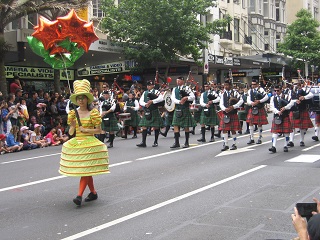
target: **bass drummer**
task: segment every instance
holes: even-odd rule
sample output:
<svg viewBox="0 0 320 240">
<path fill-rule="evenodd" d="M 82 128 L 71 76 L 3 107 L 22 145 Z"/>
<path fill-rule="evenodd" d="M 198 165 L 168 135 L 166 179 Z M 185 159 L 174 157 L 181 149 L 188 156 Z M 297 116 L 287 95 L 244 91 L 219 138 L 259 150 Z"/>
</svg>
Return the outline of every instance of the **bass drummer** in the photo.
<svg viewBox="0 0 320 240">
<path fill-rule="evenodd" d="M 205 91 L 201 94 L 200 100 L 200 104 L 202 108 L 200 120 L 201 128 L 201 138 L 196 141 L 201 142 L 206 142 L 205 133 L 206 129 L 206 125 L 210 126 L 211 135 L 210 142 L 214 142 L 214 133 L 215 129 L 214 126 L 218 125 L 218 118 L 216 112 L 216 110 L 214 104 L 220 102 L 220 98 L 216 92 L 210 89 L 210 85 L 211 84 L 207 83 L 203 86 L 205 87 Z"/>
<path fill-rule="evenodd" d="M 164 101 L 163 96 L 158 90 L 154 89 L 155 84 L 151 80 L 147 82 L 147 90 L 143 92 L 143 93 L 139 101 L 139 104 L 143 107 L 144 111 L 144 115 L 142 117 L 140 121 L 139 126 L 142 127 L 142 141 L 141 143 L 136 145 L 138 147 L 146 147 L 147 129 L 148 127 L 152 128 L 153 127 L 154 128 L 155 138 L 152 147 L 158 147 L 158 140 L 160 129 L 163 125 L 163 123 L 157 104 Z"/>
<path fill-rule="evenodd" d="M 247 121 L 245 122 L 249 123 L 250 141 L 246 144 L 251 144 L 255 143 L 254 140 L 253 134 L 254 130 L 254 125 L 258 126 L 259 137 L 257 141 L 257 145 L 262 143 L 262 125 L 266 125 L 268 124 L 267 115 L 264 105 L 268 100 L 269 98 L 267 94 L 263 88 L 259 86 L 259 83 L 254 78 L 252 81 L 252 87 L 253 88 L 248 91 L 247 103 L 250 107 L 251 106 L 248 112 L 247 117 Z"/>
</svg>

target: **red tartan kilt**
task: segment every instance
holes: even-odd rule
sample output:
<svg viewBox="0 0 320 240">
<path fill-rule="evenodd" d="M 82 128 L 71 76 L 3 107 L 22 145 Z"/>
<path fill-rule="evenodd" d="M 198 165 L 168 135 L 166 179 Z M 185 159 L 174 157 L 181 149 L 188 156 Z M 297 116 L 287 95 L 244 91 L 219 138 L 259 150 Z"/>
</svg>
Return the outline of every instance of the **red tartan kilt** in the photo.
<svg viewBox="0 0 320 240">
<path fill-rule="evenodd" d="M 224 131 L 237 131 L 241 130 L 240 124 L 237 113 L 233 114 L 229 114 L 230 118 L 230 122 L 229 123 L 225 123 L 224 124 L 223 119 L 224 118 L 220 119 L 220 124 L 219 128 Z M 224 113 L 222 116 L 224 117 Z"/>
<path fill-rule="evenodd" d="M 267 125 L 268 123 L 267 116 L 266 112 L 264 108 L 259 109 L 259 113 L 257 115 L 253 115 L 252 112 L 252 108 L 250 108 L 247 115 L 247 119 L 246 122 L 253 125 L 259 125 L 257 126 L 263 125 Z"/>
<path fill-rule="evenodd" d="M 320 113 L 316 113 L 315 122 L 317 125 L 320 124 Z"/>
<path fill-rule="evenodd" d="M 275 124 L 274 120 L 273 118 L 271 132 L 274 133 L 291 133 L 293 131 L 292 124 L 291 124 L 289 116 L 285 117 L 284 117 L 282 121 L 282 124 Z"/>
<path fill-rule="evenodd" d="M 290 112 L 290 119 L 292 126 L 292 128 L 296 128 L 303 129 L 313 128 L 313 124 L 310 118 L 309 113 L 306 109 L 305 111 L 300 111 L 300 118 L 298 119 L 294 119 L 293 116 L 293 112 Z"/>
</svg>

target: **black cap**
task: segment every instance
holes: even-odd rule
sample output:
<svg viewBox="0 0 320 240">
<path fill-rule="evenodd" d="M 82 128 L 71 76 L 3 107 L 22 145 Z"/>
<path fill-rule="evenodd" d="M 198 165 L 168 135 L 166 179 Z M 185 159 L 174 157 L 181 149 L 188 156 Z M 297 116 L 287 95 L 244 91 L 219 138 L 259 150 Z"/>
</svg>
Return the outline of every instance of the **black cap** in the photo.
<svg viewBox="0 0 320 240">
<path fill-rule="evenodd" d="M 252 83 L 257 83 L 257 80 L 256 79 L 252 79 Z"/>
<path fill-rule="evenodd" d="M 154 85 L 153 81 L 152 80 L 148 80 L 150 81 L 147 81 L 147 86 Z"/>
<path fill-rule="evenodd" d="M 177 79 L 184 81 L 184 77 L 183 76 L 179 76 Z"/>
<path fill-rule="evenodd" d="M 105 91 L 101 94 L 110 94 L 110 91 Z"/>
<path fill-rule="evenodd" d="M 231 81 L 228 79 L 226 79 L 225 82 L 227 84 L 231 84 Z"/>
</svg>

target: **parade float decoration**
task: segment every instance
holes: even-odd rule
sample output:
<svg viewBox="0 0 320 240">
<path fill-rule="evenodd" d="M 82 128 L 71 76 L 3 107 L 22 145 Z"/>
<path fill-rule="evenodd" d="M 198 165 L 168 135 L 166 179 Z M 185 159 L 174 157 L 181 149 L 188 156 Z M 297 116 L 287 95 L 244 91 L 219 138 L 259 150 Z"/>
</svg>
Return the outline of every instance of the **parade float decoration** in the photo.
<svg viewBox="0 0 320 240">
<path fill-rule="evenodd" d="M 56 21 L 51 21 L 42 16 L 39 19 L 39 25 L 34 27 L 35 31 L 32 35 L 27 37 L 29 45 L 34 53 L 44 58 L 44 61 L 50 65 L 55 69 L 65 69 L 71 66 L 86 52 L 88 52 L 90 46 L 94 41 L 98 40 L 98 38 L 94 31 L 93 22 L 88 22 L 78 17 L 74 9 L 72 9 L 65 17 L 58 17 Z"/>
</svg>

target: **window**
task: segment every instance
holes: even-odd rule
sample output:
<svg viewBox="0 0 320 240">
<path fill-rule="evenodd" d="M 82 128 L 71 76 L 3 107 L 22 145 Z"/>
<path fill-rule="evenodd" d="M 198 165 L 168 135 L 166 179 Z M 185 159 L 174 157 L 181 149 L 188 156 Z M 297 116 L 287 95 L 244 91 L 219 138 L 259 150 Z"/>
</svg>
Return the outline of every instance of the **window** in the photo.
<svg viewBox="0 0 320 240">
<path fill-rule="evenodd" d="M 257 0 L 250 0 L 250 6 L 249 4 L 250 10 L 250 12 L 255 12 L 255 4 L 256 6 L 255 1 Z"/>
<path fill-rule="evenodd" d="M 244 10 L 247 6 L 246 5 L 246 1 L 248 0 L 242 0 L 242 7 Z"/>
<path fill-rule="evenodd" d="M 269 5 L 268 0 L 264 0 L 263 4 L 264 14 L 263 13 L 264 17 L 265 17 L 269 18 Z"/>
<path fill-rule="evenodd" d="M 265 51 L 268 51 L 269 49 L 269 44 L 265 44 Z"/>
<path fill-rule="evenodd" d="M 268 31 L 264 31 L 264 35 L 267 36 L 269 35 L 269 32 Z"/>
<path fill-rule="evenodd" d="M 238 42 L 240 41 L 239 36 L 239 28 L 240 20 L 235 18 L 234 21 L 234 41 Z"/>
<path fill-rule="evenodd" d="M 37 21 L 38 17 L 37 19 L 37 14 L 32 14 L 28 15 L 28 29 L 33 29 L 33 27 L 37 25 Z"/>
<path fill-rule="evenodd" d="M 262 12 L 263 10 L 263 4 L 262 0 L 258 0 L 258 13 L 260 14 L 264 13 Z"/>
<path fill-rule="evenodd" d="M 280 8 L 279 3 L 276 3 L 275 7 L 276 5 L 276 21 L 280 21 Z"/>
<path fill-rule="evenodd" d="M 280 40 L 280 34 L 277 34 L 276 37 L 277 40 Z"/>
<path fill-rule="evenodd" d="M 92 1 L 93 11 L 93 17 L 100 18 L 104 17 L 104 14 L 102 10 L 101 9 L 101 5 L 100 0 L 94 0 Z"/>
<path fill-rule="evenodd" d="M 318 8 L 316 7 L 314 7 L 314 19 L 318 20 Z"/>
</svg>

